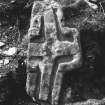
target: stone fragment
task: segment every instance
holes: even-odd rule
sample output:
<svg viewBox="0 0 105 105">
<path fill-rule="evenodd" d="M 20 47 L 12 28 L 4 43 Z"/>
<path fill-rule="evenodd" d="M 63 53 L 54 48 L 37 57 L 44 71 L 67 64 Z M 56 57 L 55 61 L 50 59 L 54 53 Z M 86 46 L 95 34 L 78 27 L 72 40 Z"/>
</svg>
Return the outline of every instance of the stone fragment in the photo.
<svg viewBox="0 0 105 105">
<path fill-rule="evenodd" d="M 4 65 L 8 64 L 9 63 L 9 59 L 4 59 Z"/>
<path fill-rule="evenodd" d="M 9 63 L 9 59 L 5 58 L 7 59 L 4 59 L 0 60 L 0 67 L 1 67 Z"/>
<path fill-rule="evenodd" d="M 15 47 L 11 47 L 13 48 L 8 48 L 10 49 L 5 51 L 2 53 L 8 56 L 11 56 L 15 54 L 16 54 L 17 50 L 17 48 Z"/>
<path fill-rule="evenodd" d="M 6 43 L 0 42 L 0 47 L 4 46 L 5 44 Z"/>
<path fill-rule="evenodd" d="M 91 8 L 95 10 L 99 8 L 98 7 L 96 4 L 89 2 L 89 0 L 84 0 Z"/>
</svg>

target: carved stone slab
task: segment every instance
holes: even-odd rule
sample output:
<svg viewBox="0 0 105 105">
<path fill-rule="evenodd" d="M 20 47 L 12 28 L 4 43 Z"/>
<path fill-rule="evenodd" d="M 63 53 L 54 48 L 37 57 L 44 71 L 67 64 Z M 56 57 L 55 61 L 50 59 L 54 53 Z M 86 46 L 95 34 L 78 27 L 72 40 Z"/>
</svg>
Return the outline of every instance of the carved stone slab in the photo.
<svg viewBox="0 0 105 105">
<path fill-rule="evenodd" d="M 79 33 L 77 29 L 68 27 L 67 26 L 63 27 L 61 21 L 62 15 L 63 17 L 62 11 L 59 4 L 56 2 L 52 1 L 48 2 L 49 1 L 43 2 L 40 1 L 38 2 L 35 1 L 32 10 L 32 14 L 30 24 L 30 28 L 28 34 L 29 39 L 28 52 L 27 57 L 28 55 L 27 64 L 27 75 L 26 90 L 28 94 L 32 97 L 34 101 L 41 100 L 39 101 L 44 101 L 48 102 L 53 105 L 58 105 L 59 96 L 61 88 L 62 81 L 63 75 L 65 72 L 70 71 L 78 67 L 81 63 L 81 53 L 79 39 Z M 73 41 L 71 43 L 70 38 L 73 37 Z"/>
</svg>

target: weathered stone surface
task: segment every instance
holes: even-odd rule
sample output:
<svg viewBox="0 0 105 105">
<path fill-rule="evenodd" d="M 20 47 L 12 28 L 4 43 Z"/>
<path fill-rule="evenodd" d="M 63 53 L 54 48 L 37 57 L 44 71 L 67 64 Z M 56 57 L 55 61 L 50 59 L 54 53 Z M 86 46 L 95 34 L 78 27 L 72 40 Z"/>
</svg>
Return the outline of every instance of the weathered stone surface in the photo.
<svg viewBox="0 0 105 105">
<path fill-rule="evenodd" d="M 70 28 L 66 26 L 64 28 L 61 23 L 61 19 L 63 15 L 58 15 L 62 13 L 62 11 L 63 10 L 59 9 L 59 4 L 56 3 L 58 2 L 54 2 L 50 1 L 52 2 L 51 5 L 49 5 L 50 3 L 46 6 L 47 2 L 38 2 L 38 4 L 42 5 L 43 8 L 39 9 L 36 13 L 36 8 L 37 2 L 34 3 L 32 11 L 32 15 L 31 20 L 30 27 L 28 35 L 31 38 L 33 35 L 35 38 L 34 42 L 31 42 L 31 39 L 28 48 L 28 53 L 27 72 L 27 79 L 26 88 L 27 92 L 34 100 L 35 101 L 37 99 L 44 101 L 51 101 L 49 102 L 53 105 L 58 105 L 59 96 L 61 88 L 62 80 L 63 76 L 63 72 L 70 71 L 73 69 L 78 67 L 81 63 L 81 55 L 80 44 L 78 40 L 79 34 L 78 30 L 75 28 Z M 35 81 L 37 80 L 37 75 L 39 75 L 36 71 L 37 69 L 37 65 L 39 68 L 40 73 L 41 71 L 40 84 L 37 85 Z M 73 39 L 73 40 L 71 43 L 68 38 L 68 40 L 64 40 L 66 34 L 71 35 L 72 35 Z M 42 36 L 44 40 L 42 41 L 37 37 L 39 37 Z M 38 87 L 38 91 L 39 89 L 37 96 L 35 92 L 36 91 Z M 45 9 L 43 6 L 43 5 L 46 5 Z M 32 28 L 32 33 L 31 31 Z"/>
<path fill-rule="evenodd" d="M 6 105 L 2 104 L 9 99 L 12 103 L 8 103 L 7 105 L 49 105 L 51 102 L 50 94 L 52 94 L 53 85 L 55 79 L 59 79 L 57 82 L 57 86 L 61 85 L 64 90 L 60 90 L 62 94 L 65 92 L 65 84 L 67 89 L 69 88 L 72 89 L 66 92 L 70 94 L 66 94 L 64 98 L 60 97 L 56 97 L 61 99 L 67 105 L 83 105 L 81 104 L 87 105 L 92 104 L 101 105 L 99 104 L 105 105 L 104 100 L 96 100 L 98 99 L 102 99 L 105 95 L 104 89 L 105 79 L 104 72 L 104 68 L 102 59 L 104 59 L 104 49 L 105 31 L 103 35 L 97 30 L 104 29 L 104 23 L 105 18 L 104 11 L 104 5 L 103 0 L 89 0 L 92 1 L 97 1 L 91 3 L 91 4 L 95 3 L 99 6 L 98 9 L 94 9 L 94 5 L 90 5 L 90 3 L 82 2 L 86 0 L 55 0 L 59 3 L 62 3 L 63 7 L 58 9 L 57 5 L 60 6 L 56 2 L 50 3 L 49 7 L 46 3 L 44 4 L 42 0 L 38 1 L 35 0 L 34 6 L 35 8 L 32 14 L 33 20 L 31 17 L 32 22 L 31 22 L 29 31 L 31 39 L 30 41 L 31 43 L 29 48 L 31 49 L 27 56 L 29 59 L 29 67 L 27 75 L 28 80 L 26 85 L 32 90 L 28 92 L 30 92 L 33 100 L 37 102 L 34 102 L 30 99 L 31 102 L 28 102 L 29 97 L 27 95 L 24 91 L 25 82 L 24 76 L 25 70 L 20 64 L 16 67 L 17 58 L 18 58 L 17 54 L 13 54 L 13 58 L 0 55 L 0 64 L 3 66 L 0 69 L 0 80 L 2 80 L 1 77 L 11 70 L 19 67 L 16 72 L 16 75 L 12 75 L 14 77 L 16 76 L 15 81 L 18 85 L 18 86 L 11 84 L 11 80 L 8 85 L 3 80 L 0 84 L 5 83 L 4 84 L 3 87 L 0 85 L 0 105 Z M 26 49 L 23 49 L 21 44 L 22 51 L 20 55 L 25 56 L 26 52 L 23 51 L 28 49 L 27 48 L 28 41 L 24 40 L 23 35 L 29 30 L 24 30 L 29 28 L 27 24 L 30 14 L 31 9 L 25 9 L 31 5 L 34 0 L 0 0 L 0 36 L 1 40 L 0 41 L 6 43 L 2 46 L 0 46 L 0 53 L 3 47 L 3 51 L 9 52 L 9 48 L 13 47 L 16 43 L 18 39 L 17 37 L 19 32 Z M 65 71 L 69 70 L 70 66 L 69 64 L 65 64 L 65 62 L 69 62 L 71 59 L 71 63 L 75 62 L 74 66 L 78 66 L 75 61 L 78 59 L 78 55 L 73 58 L 73 56 L 67 58 L 66 56 L 70 51 L 73 55 L 77 54 L 77 49 L 79 49 L 78 44 L 72 45 L 70 49 L 66 52 L 69 46 L 65 49 L 67 44 L 64 45 L 64 53 L 63 50 L 63 44 L 59 43 L 55 43 L 53 35 L 46 39 L 48 40 L 47 45 L 45 42 L 45 34 L 44 30 L 45 26 L 47 33 L 49 33 L 49 29 L 53 31 L 57 29 L 53 28 L 50 28 L 50 26 L 53 27 L 53 25 L 47 25 L 52 21 L 53 23 L 53 14 L 50 10 L 51 8 L 51 4 L 53 8 L 57 8 L 56 14 L 60 24 L 59 23 L 60 27 L 64 27 L 60 31 L 62 30 L 62 35 L 57 38 L 61 41 L 67 41 L 72 43 L 74 40 L 73 36 L 74 36 L 76 31 L 68 33 L 69 29 L 72 27 L 73 31 L 75 27 L 79 28 L 83 27 L 83 29 L 89 30 L 84 33 L 81 38 L 83 41 L 82 45 L 85 46 L 82 50 L 85 49 L 82 53 L 86 57 L 83 63 L 85 67 L 70 71 L 66 73 Z M 53 68 L 54 73 L 51 73 L 51 83 L 48 97 L 50 102 L 46 102 L 42 100 L 39 100 L 39 94 L 43 96 L 48 93 L 42 92 L 40 92 L 40 87 L 45 90 L 44 86 L 48 89 L 50 87 L 45 84 L 49 84 L 46 75 L 50 75 L 49 68 Z M 38 69 L 37 68 L 40 61 L 40 66 L 43 67 L 46 63 L 44 70 L 46 70 L 45 74 L 43 74 L 43 80 L 41 80 L 44 84 L 40 85 L 41 74 L 40 70 L 44 68 Z M 18 94 L 13 94 L 13 99 L 11 100 L 7 97 L 11 96 L 8 93 L 9 89 L 4 87 L 8 87 L 9 85 L 13 86 L 12 92 L 16 92 Z M 53 57 L 61 54 L 61 56 L 55 58 L 56 62 L 52 62 L 48 61 L 48 57 L 44 58 L 46 54 L 50 56 L 49 59 L 53 54 Z M 91 102 L 86 101 L 87 102 L 77 102 L 79 101 L 83 101 L 91 98 L 93 101 Z M 63 69 L 61 72 L 55 72 L 60 65 L 59 69 Z M 71 73 L 67 76 L 71 77 L 69 79 L 61 73 L 66 74 Z M 92 30 L 98 31 L 92 33 L 90 32 L 90 26 Z M 95 45 L 93 38 L 98 40 Z M 63 76 L 64 84 L 59 84 L 63 82 L 61 81 Z M 100 48 L 96 48 L 98 44 L 102 47 Z M 48 10 L 46 14 L 42 15 L 46 10 Z M 71 6 L 72 2 L 77 2 L 72 5 Z M 62 54 L 66 55 L 61 58 Z M 19 23 L 15 27 L 15 23 Z M 100 55 L 102 55 L 102 58 L 98 57 Z M 43 58 L 45 59 L 42 65 Z M 43 15 L 44 17 L 44 24 L 43 21 Z M 18 22 L 15 22 L 17 18 Z M 3 29 L 3 35 L 1 32 Z M 61 36 L 65 36 L 62 39 Z M 102 65 L 99 68 L 98 65 Z M 98 69 L 100 70 L 96 70 L 95 67 Z M 64 10 L 62 13 L 62 8 Z M 36 19 L 38 21 L 38 25 L 37 23 Z M 39 27 L 44 27 L 43 29 Z M 101 37 L 103 39 L 100 41 Z M 56 78 L 53 76 L 56 75 Z M 96 78 L 93 76 L 96 75 Z M 90 38 L 92 38 L 91 42 Z M 15 98 L 14 100 L 14 96 L 16 96 Z M 88 37 L 89 40 L 87 41 Z M 9 44 L 10 46 L 6 45 Z M 23 90 L 20 89 L 24 88 Z M 37 56 L 40 55 L 40 57 Z M 62 18 L 63 15 L 63 20 Z M 8 63 L 9 60 L 9 65 Z M 61 96 L 63 95 L 58 95 Z M 15 40 L 16 37 L 16 41 Z"/>
<path fill-rule="evenodd" d="M 1 52 L 5 55 L 9 56 L 13 56 L 15 53 L 16 55 L 17 49 L 16 47 L 11 47 L 13 48 L 10 48 L 6 51 Z"/>
</svg>

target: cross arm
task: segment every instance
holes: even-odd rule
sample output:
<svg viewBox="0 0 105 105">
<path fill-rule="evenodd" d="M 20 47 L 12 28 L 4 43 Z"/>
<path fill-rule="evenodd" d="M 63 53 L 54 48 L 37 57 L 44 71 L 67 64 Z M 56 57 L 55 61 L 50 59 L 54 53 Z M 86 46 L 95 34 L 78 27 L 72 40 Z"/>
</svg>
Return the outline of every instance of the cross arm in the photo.
<svg viewBox="0 0 105 105">
<path fill-rule="evenodd" d="M 82 62 L 81 61 L 81 53 L 80 52 L 74 55 L 73 56 L 73 60 L 68 62 L 60 63 L 58 67 L 58 71 L 65 72 L 66 71 L 70 71 L 75 68 L 78 67 L 79 67 L 79 64 L 80 66 Z"/>
</svg>

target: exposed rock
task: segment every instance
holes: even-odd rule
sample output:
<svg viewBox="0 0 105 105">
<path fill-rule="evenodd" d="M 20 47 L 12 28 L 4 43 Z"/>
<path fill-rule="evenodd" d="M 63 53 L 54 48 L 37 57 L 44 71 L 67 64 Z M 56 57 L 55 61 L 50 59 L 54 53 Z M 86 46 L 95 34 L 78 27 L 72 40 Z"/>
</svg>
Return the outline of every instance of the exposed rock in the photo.
<svg viewBox="0 0 105 105">
<path fill-rule="evenodd" d="M 4 65 L 8 64 L 9 63 L 9 59 L 4 59 Z"/>
<path fill-rule="evenodd" d="M 16 54 L 17 50 L 17 48 L 15 47 L 11 47 L 13 48 L 9 48 L 7 51 L 3 51 L 3 55 L 4 54 L 8 56 L 11 56 L 15 54 Z"/>
<path fill-rule="evenodd" d="M 0 47 L 4 46 L 5 44 L 6 43 L 0 42 Z"/>
<path fill-rule="evenodd" d="M 105 68 L 105 50 L 104 52 L 105 44 L 105 33 L 102 34 L 102 31 L 105 30 L 105 15 L 104 11 L 105 7 L 105 3 L 104 0 L 54 0 L 60 4 L 60 8 L 63 5 L 62 9 L 57 12 L 58 21 L 60 20 L 63 26 L 72 27 L 77 28 L 80 32 L 80 42 L 82 46 L 83 63 L 82 68 L 78 69 L 74 69 L 75 73 L 73 71 L 67 72 L 63 79 L 63 82 L 57 82 L 62 84 L 63 90 L 60 91 L 63 97 L 60 97 L 60 101 L 67 105 L 94 105 L 92 104 L 99 105 L 105 105 L 105 101 L 103 97 L 105 97 L 105 73 L 103 68 Z M 28 31 L 31 13 L 31 7 L 33 3 L 38 1 L 31 0 L 0 0 L 0 37 L 1 41 L 0 50 L 0 65 L 5 65 L 0 68 L 0 105 L 46 105 L 50 103 L 38 100 L 38 102 L 33 102 L 31 98 L 27 95 L 25 91 L 26 73 L 26 65 L 23 59 L 19 60 L 22 56 L 27 56 L 27 50 L 29 42 L 29 38 L 23 39 Z M 49 57 L 55 53 L 60 54 L 63 48 L 61 43 L 54 43 L 54 37 L 50 36 L 47 43 L 42 46 L 43 50 L 39 47 L 37 45 L 33 47 L 32 51 L 35 52 L 33 55 L 41 54 L 46 56 L 45 54 Z M 45 30 L 47 26 L 53 19 L 52 13 L 48 8 L 49 13 L 46 12 L 46 20 L 44 24 L 42 17 L 42 22 L 40 32 L 36 30 L 37 34 L 42 34 L 44 25 L 45 23 Z M 40 57 L 38 58 L 32 59 L 32 62 L 30 62 L 33 71 L 29 72 L 33 72 L 36 65 L 43 59 Z M 68 55 L 71 49 L 72 54 L 75 54 L 78 48 L 73 46 L 67 51 L 65 45 L 64 53 Z M 39 45 L 39 38 L 44 44 L 42 36 L 38 37 L 32 37 L 33 41 L 37 41 Z M 67 32 L 69 29 L 64 33 L 68 36 L 64 39 L 73 42 L 72 34 L 70 34 L 72 38 L 68 37 L 69 36 Z M 33 85 L 34 87 L 40 86 L 42 90 L 44 86 L 43 84 L 41 87 L 38 81 L 29 81 L 33 84 L 36 82 L 38 83 L 37 86 Z M 47 69 L 42 80 L 46 82 L 49 80 L 46 76 L 48 70 Z M 13 71 L 13 78 L 10 76 L 6 76 L 6 72 Z M 17 48 L 21 47 L 21 56 L 17 56 Z M 45 58 L 44 63 L 46 64 L 50 62 L 49 59 Z M 40 94 L 44 100 L 43 96 L 47 94 L 42 91 Z M 53 65 L 50 65 L 45 68 L 51 68 Z M 73 61 L 74 62 L 78 56 L 75 56 Z M 41 51 L 40 50 L 47 53 L 37 53 Z M 34 76 L 31 76 L 32 80 L 35 80 Z M 14 57 L 6 58 L 6 56 L 13 56 Z M 58 76 L 62 78 L 61 74 L 60 72 Z M 82 33 L 81 31 L 85 30 L 89 30 Z M 41 64 L 40 67 L 44 67 L 44 64 Z M 40 21 L 39 24 L 33 24 L 35 25 L 40 26 Z M 73 6 L 69 4 L 73 2 Z M 37 8 L 33 12 L 37 12 Z M 33 36 L 34 36 L 35 31 L 33 31 Z M 54 44 L 52 51 L 52 44 Z M 62 59 L 62 63 L 64 59 L 65 61 L 65 58 Z M 55 97 L 56 100 L 59 97 Z M 43 16 L 45 19 L 45 14 Z M 40 91 L 38 89 L 37 93 Z M 62 34 L 65 31 L 63 30 Z M 56 62 L 59 63 L 59 60 Z M 62 68 L 65 70 L 65 67 Z M 65 11 L 61 11 L 63 9 Z M 91 30 L 93 31 L 91 34 Z M 5 42 L 4 44 L 1 42 Z M 50 5 L 54 6 L 53 4 Z M 11 77 L 12 79 L 8 78 Z M 37 22 L 38 21 L 32 21 Z M 5 49 L 8 48 L 8 50 Z M 40 74 L 40 72 L 37 73 Z M 45 84 L 47 83 L 42 83 Z M 34 99 L 37 97 L 33 98 Z"/>
<path fill-rule="evenodd" d="M 0 60 L 0 68 L 3 64 L 3 60 Z"/>
</svg>

